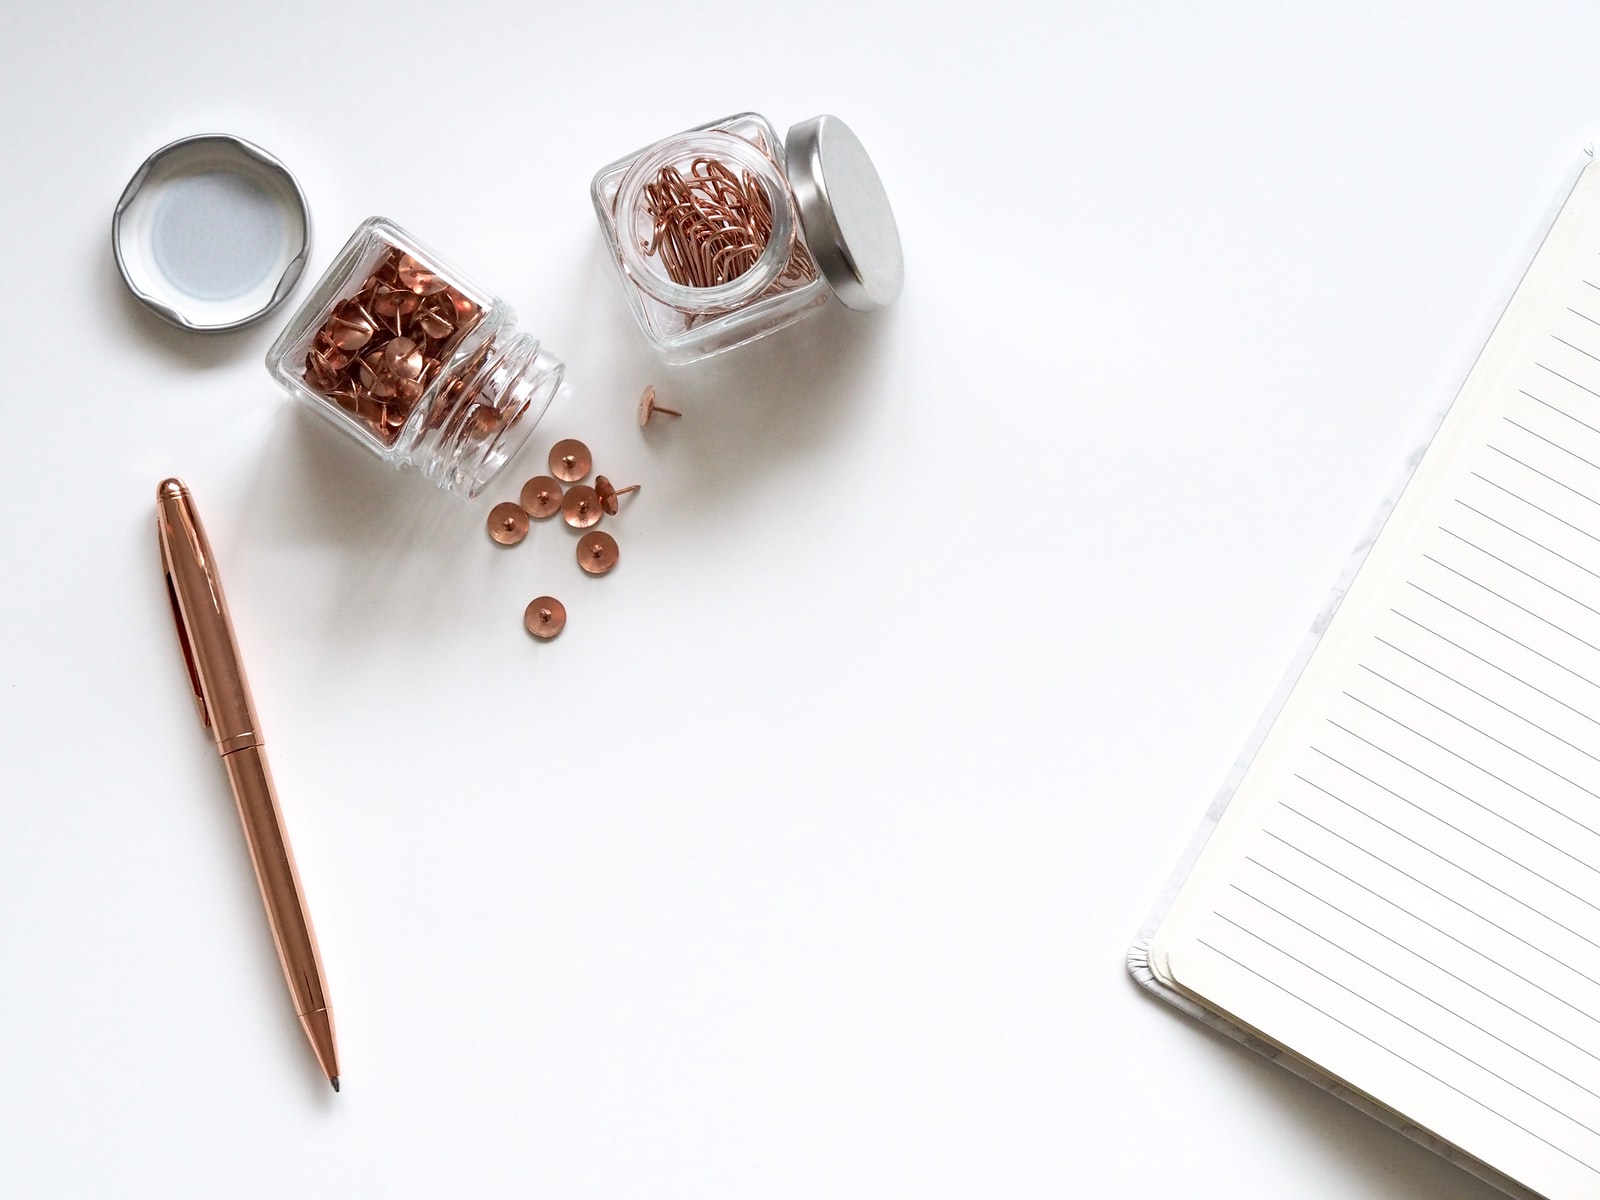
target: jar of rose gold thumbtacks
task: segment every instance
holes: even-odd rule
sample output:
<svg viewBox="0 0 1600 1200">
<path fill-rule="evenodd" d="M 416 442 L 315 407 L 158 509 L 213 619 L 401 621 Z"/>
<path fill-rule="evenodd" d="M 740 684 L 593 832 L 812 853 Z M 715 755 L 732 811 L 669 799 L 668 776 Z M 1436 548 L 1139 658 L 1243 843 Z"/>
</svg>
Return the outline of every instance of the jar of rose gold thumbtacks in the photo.
<svg viewBox="0 0 1600 1200">
<path fill-rule="evenodd" d="M 900 294 L 904 263 L 895 219 L 876 169 L 854 132 L 835 116 L 820 116 L 795 125 L 782 140 L 766 118 L 747 112 L 669 137 L 601 169 L 590 192 L 634 317 L 669 364 L 699 360 L 783 328 L 836 298 L 850 308 L 866 311 L 885 307 Z"/>
<path fill-rule="evenodd" d="M 416 469 L 439 487 L 463 497 L 475 497 L 528 438 L 559 388 L 565 367 L 528 334 L 517 330 L 514 312 L 389 221 L 374 216 L 359 227 L 270 350 L 266 366 L 286 389 L 398 469 Z"/>
</svg>

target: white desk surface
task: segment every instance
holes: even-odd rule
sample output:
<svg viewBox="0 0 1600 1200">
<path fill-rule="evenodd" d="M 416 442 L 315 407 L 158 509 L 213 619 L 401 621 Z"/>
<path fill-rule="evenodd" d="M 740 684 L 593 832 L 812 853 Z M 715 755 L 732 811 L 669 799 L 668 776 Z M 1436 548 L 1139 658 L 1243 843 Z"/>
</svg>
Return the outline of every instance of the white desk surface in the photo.
<svg viewBox="0 0 1600 1200">
<path fill-rule="evenodd" d="M 1489 1190 L 1344 1106 L 1143 996 L 1123 973 L 1123 952 L 1402 457 L 1455 383 L 1560 180 L 1600 121 L 1593 4 L 1135 5 L 838 3 L 227 5 L 15 5 L 0 41 L 0 252 L 8 349 L 0 401 L 0 554 L 0 1193 L 8 1197 L 1031 1197 L 1151 1195 L 1479 1200 Z M 503 294 L 570 367 L 570 388 L 500 485 L 469 506 L 372 462 L 279 394 L 260 362 L 283 317 L 211 338 L 169 329 L 123 294 L 107 245 L 111 206 L 145 153 L 175 136 L 220 129 L 259 141 L 300 174 L 317 223 L 308 285 L 361 217 L 389 214 Z M 909 266 L 904 300 L 875 319 L 835 311 L 704 369 L 662 370 L 634 331 L 604 260 L 586 189 L 596 167 L 658 136 L 745 108 L 787 125 L 821 110 L 842 114 L 871 146 L 896 205 Z M 153 486 L 171 472 L 191 483 L 216 545 L 321 939 L 342 1042 L 344 1094 L 320 1082 L 283 990 L 220 767 L 191 710 L 157 566 Z M 564 530 L 544 526 L 509 553 L 484 538 L 483 517 L 566 435 L 587 438 L 603 471 L 645 487 L 615 526 L 625 558 L 609 578 L 580 577 Z M 570 606 L 566 634 L 539 646 L 519 626 L 526 599 L 548 589 Z M 649 380 L 688 415 L 639 434 L 631 405 Z"/>
</svg>

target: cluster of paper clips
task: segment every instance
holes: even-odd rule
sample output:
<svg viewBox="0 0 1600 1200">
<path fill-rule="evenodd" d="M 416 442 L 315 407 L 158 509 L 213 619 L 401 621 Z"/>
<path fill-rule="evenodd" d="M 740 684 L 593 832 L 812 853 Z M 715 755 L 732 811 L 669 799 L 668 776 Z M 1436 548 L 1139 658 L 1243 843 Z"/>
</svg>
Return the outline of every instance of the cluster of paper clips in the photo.
<svg viewBox="0 0 1600 1200">
<path fill-rule="evenodd" d="M 659 258 L 669 279 L 682 286 L 710 289 L 734 281 L 754 267 L 765 252 L 773 231 L 772 202 L 763 184 L 749 172 L 737 173 L 718 158 L 698 157 L 691 162 L 687 176 L 676 165 L 665 165 L 645 188 L 647 210 L 654 223 L 652 239 L 646 248 L 647 255 Z M 802 241 L 795 236 L 786 266 L 769 291 L 785 290 L 815 280 L 818 270 Z"/>
</svg>

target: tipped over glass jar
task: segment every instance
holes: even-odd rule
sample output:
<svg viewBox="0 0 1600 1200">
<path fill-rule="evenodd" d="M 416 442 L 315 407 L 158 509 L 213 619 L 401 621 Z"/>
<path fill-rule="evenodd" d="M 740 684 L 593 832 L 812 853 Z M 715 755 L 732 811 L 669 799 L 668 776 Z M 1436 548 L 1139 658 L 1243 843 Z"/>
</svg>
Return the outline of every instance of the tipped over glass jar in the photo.
<svg viewBox="0 0 1600 1200">
<path fill-rule="evenodd" d="M 267 368 L 286 389 L 394 467 L 418 471 L 442 489 L 466 498 L 475 497 L 526 441 L 559 388 L 565 368 L 530 335 L 517 330 L 515 314 L 505 302 L 483 290 L 391 222 L 377 216 L 362 222 L 268 353 Z"/>
<path fill-rule="evenodd" d="M 819 116 L 794 126 L 782 140 L 766 118 L 747 112 L 673 135 L 609 165 L 596 174 L 590 189 L 599 221 L 636 320 L 667 362 L 687 364 L 784 328 L 836 298 L 849 308 L 870 312 L 897 298 L 903 282 L 903 261 L 896 223 L 877 170 L 852 130 L 836 117 Z"/>
</svg>

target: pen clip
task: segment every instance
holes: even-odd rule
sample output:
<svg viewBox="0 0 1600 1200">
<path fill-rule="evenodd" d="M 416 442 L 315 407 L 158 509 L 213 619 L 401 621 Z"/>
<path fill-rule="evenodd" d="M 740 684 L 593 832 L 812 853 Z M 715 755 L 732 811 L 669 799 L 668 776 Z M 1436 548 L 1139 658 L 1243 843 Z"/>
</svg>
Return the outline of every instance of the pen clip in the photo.
<svg viewBox="0 0 1600 1200">
<path fill-rule="evenodd" d="M 171 572 L 166 530 L 158 528 L 158 536 L 162 557 L 164 578 L 175 627 L 202 725 L 208 730 L 212 724 L 186 623 L 178 599 Z"/>
</svg>

